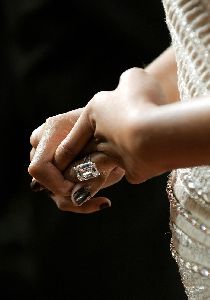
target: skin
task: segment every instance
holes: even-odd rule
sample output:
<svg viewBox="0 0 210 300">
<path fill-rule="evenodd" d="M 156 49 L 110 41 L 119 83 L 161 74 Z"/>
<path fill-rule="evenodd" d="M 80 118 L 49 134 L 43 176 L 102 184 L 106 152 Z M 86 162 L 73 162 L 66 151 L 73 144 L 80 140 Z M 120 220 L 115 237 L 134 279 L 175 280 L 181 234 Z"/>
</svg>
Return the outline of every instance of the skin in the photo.
<svg viewBox="0 0 210 300">
<path fill-rule="evenodd" d="M 97 93 L 84 109 L 51 118 L 32 134 L 31 141 L 32 146 L 31 161 L 29 172 L 36 180 L 55 194 L 53 198 L 61 209 L 79 212 L 90 212 L 97 211 L 102 203 L 107 203 L 110 207 L 110 201 L 105 198 L 93 198 L 80 207 L 72 206 L 72 194 L 82 186 L 87 186 L 93 197 L 99 189 L 119 181 L 125 172 L 127 180 L 132 183 L 140 183 L 148 179 L 175 168 L 209 164 L 210 143 L 208 138 L 210 133 L 210 103 L 208 97 L 193 99 L 193 101 L 184 103 L 177 101 L 179 97 L 177 86 L 176 67 L 173 50 L 169 48 L 145 70 L 134 68 L 122 73 L 118 87 L 113 91 Z M 92 161 L 97 160 L 97 165 L 102 174 L 100 178 L 77 184 L 75 175 L 72 171 L 72 164 L 87 153 L 95 153 L 91 155 Z M 97 157 L 99 151 L 102 156 Z"/>
<path fill-rule="evenodd" d="M 70 131 L 81 114 L 82 109 L 78 109 L 76 110 L 49 118 L 45 123 L 33 131 L 30 140 L 32 147 L 33 147 L 30 154 L 30 160 L 37 165 L 39 170 L 41 165 L 44 165 L 45 171 L 41 170 L 37 179 L 33 177 L 32 182 L 38 181 L 40 184 L 37 190 L 42 190 L 44 188 L 52 192 L 50 195 L 57 205 L 59 209 L 66 211 L 66 210 L 81 213 L 90 213 L 99 210 L 101 205 L 106 204 L 111 207 L 111 201 L 104 197 L 99 197 L 92 199 L 86 203 L 85 202 L 81 208 L 74 205 L 71 199 L 70 195 L 82 186 L 76 177 L 73 168 L 76 165 L 83 162 L 83 159 L 76 162 L 64 169 L 58 169 L 54 167 L 53 160 L 54 153 L 57 147 Z M 101 176 L 91 182 L 86 183 L 92 195 L 93 195 L 99 190 L 117 182 L 123 177 L 124 171 L 116 166 L 116 164 L 111 163 L 111 160 L 102 153 L 92 153 L 92 158 L 100 167 L 99 169 Z M 50 172 L 50 177 L 45 175 Z"/>
</svg>

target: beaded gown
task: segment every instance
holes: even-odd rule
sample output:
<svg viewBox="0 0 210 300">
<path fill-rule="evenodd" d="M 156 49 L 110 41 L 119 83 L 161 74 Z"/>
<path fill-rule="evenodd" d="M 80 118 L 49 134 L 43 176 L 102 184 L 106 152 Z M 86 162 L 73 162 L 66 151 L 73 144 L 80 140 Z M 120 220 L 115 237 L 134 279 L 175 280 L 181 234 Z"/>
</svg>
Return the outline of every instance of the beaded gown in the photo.
<svg viewBox="0 0 210 300">
<path fill-rule="evenodd" d="M 171 219 L 170 224 L 172 232 L 172 241 L 171 246 L 172 254 L 178 264 L 183 284 L 189 300 L 210 299 L 210 166 L 199 167 L 180 169 L 173 171 L 168 183 L 168 192 L 171 205 Z M 178 72 L 178 83 L 180 95 L 182 101 L 188 101 L 195 97 L 210 94 L 210 0 L 163 0 L 163 3 L 166 15 L 166 21 L 172 37 L 172 44 L 174 48 L 177 62 Z"/>
</svg>

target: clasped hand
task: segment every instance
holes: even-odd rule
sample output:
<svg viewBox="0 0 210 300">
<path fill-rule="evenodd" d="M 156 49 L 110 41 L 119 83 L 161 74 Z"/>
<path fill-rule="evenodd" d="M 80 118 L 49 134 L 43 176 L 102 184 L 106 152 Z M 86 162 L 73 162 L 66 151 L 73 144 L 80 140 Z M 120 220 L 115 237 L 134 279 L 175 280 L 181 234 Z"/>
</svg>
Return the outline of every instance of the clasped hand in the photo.
<svg viewBox="0 0 210 300">
<path fill-rule="evenodd" d="M 91 99 L 85 108 L 73 111 L 50 118 L 32 133 L 31 140 L 32 149 L 29 170 L 30 175 L 43 187 L 50 191 L 53 198 L 60 209 L 77 212 L 92 212 L 111 205 L 109 199 L 102 197 L 93 197 L 99 190 L 117 182 L 125 175 L 129 183 L 140 183 L 163 172 L 159 164 L 151 163 L 150 157 L 152 149 L 147 148 L 148 131 L 147 122 L 155 113 L 160 105 L 165 104 L 165 97 L 158 82 L 142 69 L 134 68 L 123 73 L 120 79 L 118 87 L 112 91 L 100 92 Z M 82 182 L 78 182 L 73 167 L 81 162 L 86 154 L 91 154 L 91 160 L 95 162 L 101 174 L 98 178 Z M 84 202 L 83 206 L 75 206 L 75 198 L 83 194 Z M 85 202 L 85 197 L 91 200 Z"/>
</svg>

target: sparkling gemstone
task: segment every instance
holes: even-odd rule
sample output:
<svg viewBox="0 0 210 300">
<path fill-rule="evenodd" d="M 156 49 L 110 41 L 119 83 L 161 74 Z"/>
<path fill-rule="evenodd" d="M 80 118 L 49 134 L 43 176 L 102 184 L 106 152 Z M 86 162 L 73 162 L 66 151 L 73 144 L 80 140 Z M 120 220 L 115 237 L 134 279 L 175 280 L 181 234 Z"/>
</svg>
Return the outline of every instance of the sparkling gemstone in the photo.
<svg viewBox="0 0 210 300">
<path fill-rule="evenodd" d="M 198 272 L 198 267 L 199 266 L 195 265 L 192 267 L 192 269 L 194 272 Z"/>
<path fill-rule="evenodd" d="M 197 192 L 199 196 L 201 196 L 203 192 L 202 189 L 199 189 Z"/>
<path fill-rule="evenodd" d="M 206 202 L 210 202 L 210 200 L 207 195 L 208 194 L 203 194 L 203 196 L 202 194 L 203 198 Z"/>
<path fill-rule="evenodd" d="M 90 161 L 79 165 L 75 167 L 74 168 L 77 174 L 77 178 L 81 181 L 86 180 L 88 180 L 99 176 L 100 174 L 96 167 L 96 164 Z"/>
<path fill-rule="evenodd" d="M 179 212 L 182 210 L 180 206 L 178 206 L 177 209 L 178 213 Z"/>
<path fill-rule="evenodd" d="M 187 261 L 185 265 L 187 269 L 190 269 L 191 267 L 190 263 L 188 262 Z"/>
<path fill-rule="evenodd" d="M 203 268 L 202 270 L 201 268 L 200 274 L 205 277 L 208 277 L 209 273 L 209 271 L 207 269 Z"/>
<path fill-rule="evenodd" d="M 191 219 L 191 223 L 194 227 L 197 223 L 198 222 L 194 219 Z"/>
<path fill-rule="evenodd" d="M 193 182 L 189 182 L 188 185 L 188 186 L 190 189 L 194 189 L 195 187 L 194 183 Z"/>
<path fill-rule="evenodd" d="M 185 218 L 188 218 L 189 217 L 188 213 L 184 212 L 186 213 L 183 214 Z"/>
<path fill-rule="evenodd" d="M 206 227 L 204 224 L 201 224 L 200 227 L 202 231 L 206 231 L 207 228 Z"/>
</svg>

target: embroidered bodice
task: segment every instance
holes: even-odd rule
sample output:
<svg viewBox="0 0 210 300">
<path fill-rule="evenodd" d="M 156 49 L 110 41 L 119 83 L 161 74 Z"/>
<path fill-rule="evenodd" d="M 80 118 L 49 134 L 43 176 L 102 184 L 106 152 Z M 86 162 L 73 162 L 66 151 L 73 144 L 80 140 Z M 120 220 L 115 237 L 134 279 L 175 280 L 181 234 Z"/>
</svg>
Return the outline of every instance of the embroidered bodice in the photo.
<svg viewBox="0 0 210 300">
<path fill-rule="evenodd" d="M 173 184 L 173 190 L 176 197 L 171 196 L 171 225 L 173 238 L 172 247 L 172 253 L 178 262 L 184 285 L 189 299 L 210 299 L 210 166 L 201 166 L 199 167 L 180 169 L 176 170 L 176 179 Z M 163 0 L 163 3 L 166 15 L 166 21 L 171 34 L 172 42 L 176 57 L 178 72 L 178 84 L 180 93 L 181 101 L 188 101 L 193 98 L 198 96 L 210 94 L 210 0 Z"/>
</svg>

